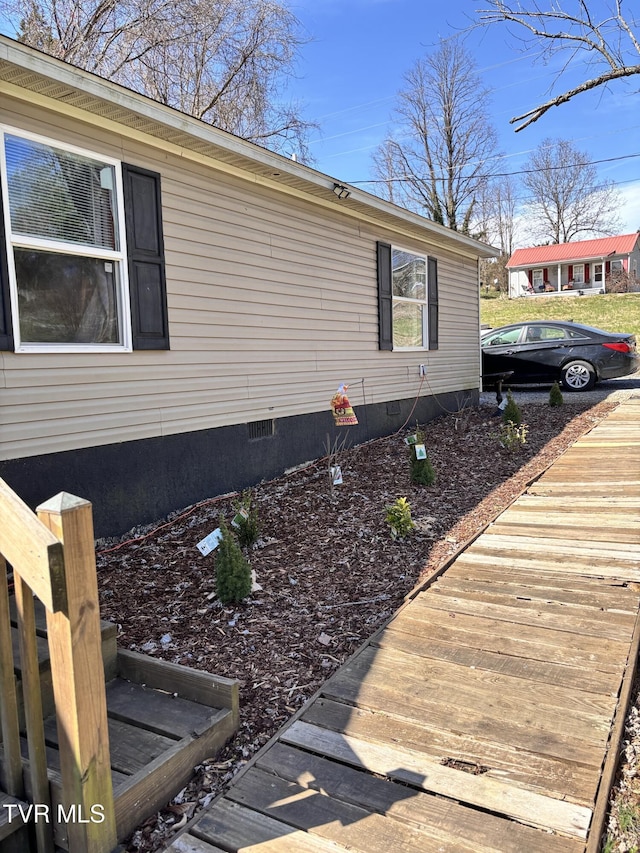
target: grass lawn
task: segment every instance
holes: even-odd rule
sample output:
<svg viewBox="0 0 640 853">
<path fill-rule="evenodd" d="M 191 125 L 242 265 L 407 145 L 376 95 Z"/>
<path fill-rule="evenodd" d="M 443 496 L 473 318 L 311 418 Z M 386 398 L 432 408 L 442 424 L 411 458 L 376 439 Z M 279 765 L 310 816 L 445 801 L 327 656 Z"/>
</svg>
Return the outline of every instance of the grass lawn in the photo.
<svg viewBox="0 0 640 853">
<path fill-rule="evenodd" d="M 610 294 L 580 297 L 542 297 L 509 299 L 493 294 L 487 296 L 482 293 L 480 302 L 481 322 L 494 328 L 522 321 L 543 319 L 570 320 L 614 332 L 634 333 L 640 343 L 640 292 L 631 294 Z"/>
</svg>

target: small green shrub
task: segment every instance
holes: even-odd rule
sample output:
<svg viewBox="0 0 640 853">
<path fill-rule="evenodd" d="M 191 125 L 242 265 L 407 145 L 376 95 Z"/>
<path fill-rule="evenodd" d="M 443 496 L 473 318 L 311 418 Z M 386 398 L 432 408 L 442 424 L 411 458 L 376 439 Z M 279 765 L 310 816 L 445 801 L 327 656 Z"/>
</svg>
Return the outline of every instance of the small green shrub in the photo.
<svg viewBox="0 0 640 853">
<path fill-rule="evenodd" d="M 520 409 L 515 401 L 511 390 L 507 390 L 507 403 L 502 412 L 502 420 L 505 424 L 509 422 L 516 425 L 520 425 L 522 421 L 522 414 Z"/>
<path fill-rule="evenodd" d="M 391 536 L 394 540 L 404 538 L 413 530 L 415 526 L 411 516 L 411 509 L 410 504 L 406 497 L 396 498 L 394 503 L 386 507 L 386 520 L 390 527 Z"/>
<path fill-rule="evenodd" d="M 229 530 L 223 518 L 220 518 L 220 527 L 222 538 L 218 547 L 215 560 L 216 574 L 216 587 L 218 597 L 223 604 L 240 602 L 250 594 L 252 586 L 251 571 L 249 564 L 243 555 L 239 544 Z"/>
<path fill-rule="evenodd" d="M 418 458 L 416 454 L 416 447 L 420 446 L 424 446 L 425 437 L 424 432 L 416 429 L 416 442 L 409 445 L 410 461 L 410 482 L 416 485 L 429 486 L 434 484 L 436 480 L 436 474 L 428 455 L 424 458 Z"/>
<path fill-rule="evenodd" d="M 234 502 L 233 506 L 235 513 L 232 523 L 238 539 L 239 544 L 243 547 L 249 547 L 255 543 L 259 536 L 261 527 L 257 510 L 253 502 L 251 490 L 243 492 L 240 500 Z"/>
<path fill-rule="evenodd" d="M 557 407 L 563 405 L 563 396 L 558 382 L 556 381 L 552 386 L 550 390 L 549 399 L 549 405 L 552 407 Z"/>
<path fill-rule="evenodd" d="M 527 424 L 516 424 L 512 421 L 508 421 L 502 425 L 499 437 L 500 443 L 510 452 L 515 452 L 519 450 L 526 444 L 528 429 Z"/>
</svg>

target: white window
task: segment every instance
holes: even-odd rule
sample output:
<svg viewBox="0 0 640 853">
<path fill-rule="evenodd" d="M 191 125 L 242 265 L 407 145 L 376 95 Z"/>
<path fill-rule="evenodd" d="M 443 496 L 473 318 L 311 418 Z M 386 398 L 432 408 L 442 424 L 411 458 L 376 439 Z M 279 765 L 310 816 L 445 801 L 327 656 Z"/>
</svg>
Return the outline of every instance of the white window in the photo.
<svg viewBox="0 0 640 853">
<path fill-rule="evenodd" d="M 532 281 L 533 287 L 535 291 L 540 291 L 544 289 L 543 269 L 534 269 L 532 272 Z"/>
<path fill-rule="evenodd" d="M 574 264 L 573 267 L 573 282 L 576 284 L 584 284 L 584 264 Z"/>
<path fill-rule="evenodd" d="M 116 161 L 39 137 L 5 129 L 2 135 L 2 182 L 15 349 L 24 352 L 37 350 L 78 351 L 131 348 L 122 186 L 120 164 Z"/>
<path fill-rule="evenodd" d="M 611 261 L 611 273 L 619 273 L 623 271 L 623 263 L 621 259 L 616 259 Z"/>
<path fill-rule="evenodd" d="M 392 252 L 393 333 L 393 349 L 422 348 L 428 346 L 427 327 L 427 257 L 393 247 Z"/>
</svg>

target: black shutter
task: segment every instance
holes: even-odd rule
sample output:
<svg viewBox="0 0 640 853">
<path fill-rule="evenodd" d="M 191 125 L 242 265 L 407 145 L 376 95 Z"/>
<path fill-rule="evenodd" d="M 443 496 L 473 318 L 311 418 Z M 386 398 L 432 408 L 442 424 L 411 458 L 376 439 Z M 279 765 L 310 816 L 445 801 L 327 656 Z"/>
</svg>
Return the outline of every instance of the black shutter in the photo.
<svg viewBox="0 0 640 853">
<path fill-rule="evenodd" d="M 169 349 L 169 337 L 160 186 L 160 174 L 123 163 L 123 179 L 132 327 L 133 349 Z"/>
<path fill-rule="evenodd" d="M 14 346 L 11 313 L 11 307 L 8 272 L 6 237 L 4 227 L 4 219 L 2 202 L 2 198 L 0 193 L 0 351 L 14 351 Z"/>
<path fill-rule="evenodd" d="M 428 349 L 433 350 L 438 349 L 438 325 L 439 319 L 438 290 L 438 279 L 437 260 L 429 256 L 427 260 L 428 276 Z"/>
<path fill-rule="evenodd" d="M 378 241 L 377 247 L 378 306 L 379 314 L 379 350 L 393 350 L 392 331 L 392 282 L 391 259 L 391 245 Z"/>
</svg>

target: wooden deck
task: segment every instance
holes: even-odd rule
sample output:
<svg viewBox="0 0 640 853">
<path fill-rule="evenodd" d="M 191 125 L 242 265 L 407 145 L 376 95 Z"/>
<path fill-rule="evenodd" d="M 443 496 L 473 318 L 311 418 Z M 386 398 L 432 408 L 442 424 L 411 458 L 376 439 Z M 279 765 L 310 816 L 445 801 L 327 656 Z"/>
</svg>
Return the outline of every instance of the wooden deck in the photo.
<svg viewBox="0 0 640 853">
<path fill-rule="evenodd" d="M 218 850 L 317 853 L 347 849 L 373 853 L 422 853 L 460 851 L 514 853 L 596 853 L 599 844 L 640 638 L 640 398 L 625 401 L 601 424 L 577 442 L 432 583 L 417 592 L 379 632 L 339 671 L 237 778 L 232 787 L 169 847 L 172 853 L 213 853 Z"/>
</svg>

